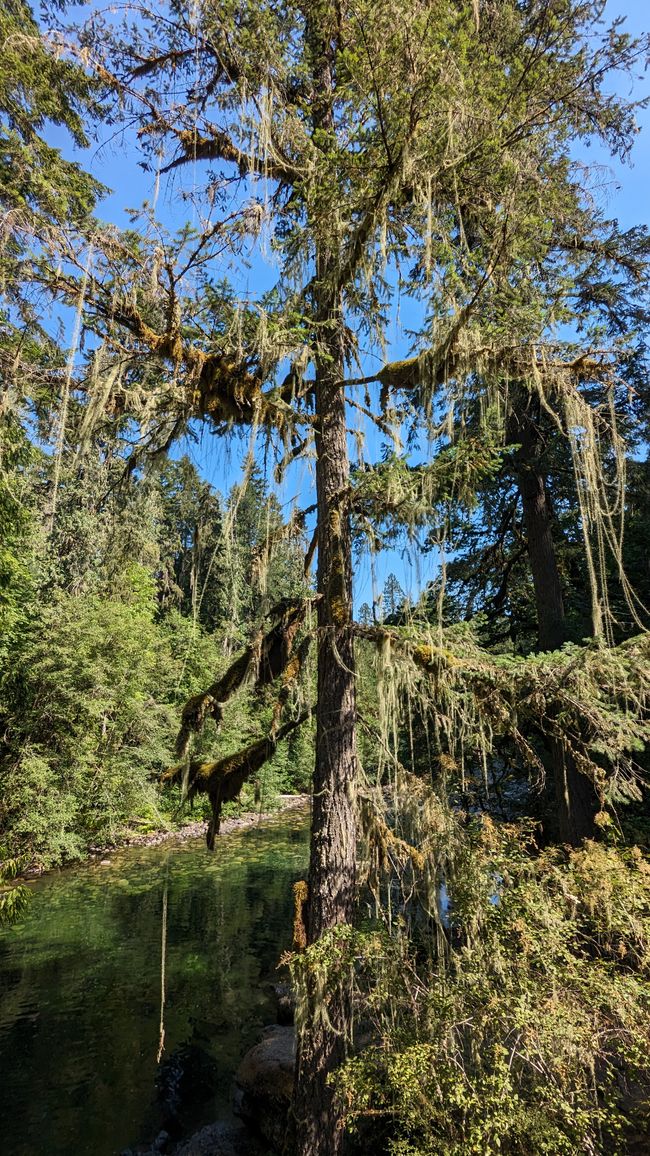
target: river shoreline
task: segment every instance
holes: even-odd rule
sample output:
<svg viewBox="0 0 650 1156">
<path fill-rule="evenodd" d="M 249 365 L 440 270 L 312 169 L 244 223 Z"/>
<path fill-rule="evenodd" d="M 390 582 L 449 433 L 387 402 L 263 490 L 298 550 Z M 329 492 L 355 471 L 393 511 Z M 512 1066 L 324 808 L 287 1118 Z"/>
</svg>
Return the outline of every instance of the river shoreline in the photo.
<svg viewBox="0 0 650 1156">
<path fill-rule="evenodd" d="M 172 841 L 183 842 L 197 838 L 204 838 L 207 828 L 207 819 L 189 823 L 178 829 L 156 831 L 145 834 L 128 834 L 108 844 L 92 845 L 84 858 L 64 866 L 69 867 L 103 859 L 114 853 L 129 847 L 153 847 Z M 280 795 L 279 800 L 280 805 L 273 811 L 265 811 L 245 812 L 239 816 L 222 819 L 219 837 L 250 828 L 267 822 L 280 815 L 290 811 L 307 810 L 310 803 L 310 795 Z M 28 881 L 60 869 L 59 867 L 42 868 L 37 865 L 30 865 L 16 878 Z"/>
</svg>

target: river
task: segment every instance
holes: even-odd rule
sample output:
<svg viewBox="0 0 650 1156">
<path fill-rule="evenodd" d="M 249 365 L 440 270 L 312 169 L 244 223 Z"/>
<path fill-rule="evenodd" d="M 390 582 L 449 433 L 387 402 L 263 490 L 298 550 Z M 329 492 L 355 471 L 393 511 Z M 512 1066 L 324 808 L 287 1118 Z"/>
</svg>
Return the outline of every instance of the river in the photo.
<svg viewBox="0 0 650 1156">
<path fill-rule="evenodd" d="M 113 1156 L 123 1148 L 154 1138 L 162 1128 L 183 1135 L 229 1112 L 230 1083 L 239 1060 L 264 1024 L 274 1020 L 273 983 L 278 981 L 277 960 L 291 940 L 292 882 L 305 872 L 307 857 L 307 822 L 305 814 L 288 813 L 262 826 L 220 837 L 212 855 L 199 840 L 112 852 L 109 865 L 90 864 L 50 874 L 31 885 L 32 900 L 19 925 L 0 932 L 0 1151 L 6 1156 Z M 159 1065 L 163 911 L 166 915 L 164 1049 Z"/>
</svg>

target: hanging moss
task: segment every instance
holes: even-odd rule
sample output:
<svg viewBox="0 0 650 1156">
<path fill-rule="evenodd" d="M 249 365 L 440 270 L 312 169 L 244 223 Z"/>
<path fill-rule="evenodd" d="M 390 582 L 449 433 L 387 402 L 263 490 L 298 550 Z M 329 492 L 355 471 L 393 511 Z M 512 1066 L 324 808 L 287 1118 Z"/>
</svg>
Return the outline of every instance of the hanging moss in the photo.
<svg viewBox="0 0 650 1156">
<path fill-rule="evenodd" d="M 470 626 L 464 625 L 438 631 L 435 643 L 429 631 L 413 624 L 403 628 L 355 626 L 356 635 L 375 642 L 379 683 L 379 715 L 383 749 L 397 755 L 397 739 L 406 702 L 433 728 L 435 753 L 460 768 L 462 783 L 465 764 L 486 765 L 501 743 L 512 743 L 524 767 L 542 781 L 546 770 L 534 742 L 536 735 L 561 743 L 581 771 L 595 783 L 602 805 L 624 799 L 639 799 L 643 775 L 637 760 L 650 738 L 650 635 L 641 634 L 613 648 L 565 646 L 562 651 L 525 657 L 491 654 L 480 647 Z"/>
<path fill-rule="evenodd" d="M 308 899 L 308 884 L 303 880 L 299 880 L 293 885 L 294 901 L 293 942 L 293 951 L 301 951 L 305 949 L 307 945 L 306 914 Z"/>
<path fill-rule="evenodd" d="M 222 722 L 224 704 L 239 690 L 249 676 L 253 678 L 258 689 L 268 685 L 284 673 L 294 657 L 293 648 L 297 633 L 303 625 L 309 603 L 306 599 L 284 601 L 273 608 L 268 617 L 277 619 L 273 627 L 265 634 L 260 634 L 228 668 L 224 674 L 204 692 L 191 698 L 183 709 L 180 728 L 176 744 L 176 753 L 181 759 L 187 755 L 192 735 L 200 731 L 210 716 L 218 725 Z M 298 671 L 302 664 L 298 659 Z"/>
<path fill-rule="evenodd" d="M 255 775 L 274 754 L 278 744 L 310 717 L 310 711 L 303 711 L 297 718 L 287 723 L 269 735 L 232 754 L 215 761 L 191 760 L 187 763 L 180 763 L 162 774 L 162 781 L 166 783 L 186 784 L 187 796 L 190 800 L 199 794 L 207 794 L 212 808 L 212 819 L 208 829 L 207 838 L 209 848 L 213 850 L 215 838 L 219 833 L 221 809 L 224 803 L 233 801 L 238 797 L 244 784 Z"/>
</svg>

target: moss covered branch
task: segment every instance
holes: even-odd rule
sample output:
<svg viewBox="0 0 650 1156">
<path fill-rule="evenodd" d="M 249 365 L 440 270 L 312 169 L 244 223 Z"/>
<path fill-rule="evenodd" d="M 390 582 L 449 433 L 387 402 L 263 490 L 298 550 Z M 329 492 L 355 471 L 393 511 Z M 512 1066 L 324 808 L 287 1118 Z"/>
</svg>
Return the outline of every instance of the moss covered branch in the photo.
<svg viewBox="0 0 650 1156">
<path fill-rule="evenodd" d="M 215 837 L 219 832 L 222 805 L 237 798 L 244 784 L 259 771 L 262 767 L 275 753 L 278 744 L 311 716 L 311 710 L 304 710 L 297 717 L 263 738 L 232 754 L 215 761 L 191 760 L 189 764 L 179 763 L 163 774 L 162 781 L 168 784 L 182 783 L 187 776 L 187 794 L 190 799 L 199 794 L 207 794 L 212 808 L 212 818 L 207 835 L 208 848 L 213 849 Z"/>
<path fill-rule="evenodd" d="M 294 652 L 295 638 L 304 622 L 311 599 L 284 600 L 273 608 L 268 617 L 276 619 L 272 628 L 265 633 L 260 632 L 254 640 L 231 664 L 222 676 L 203 692 L 191 698 L 184 707 L 181 718 L 181 725 L 176 743 L 176 752 L 179 758 L 186 758 L 192 735 L 201 731 L 206 721 L 211 718 L 219 725 L 222 719 L 224 705 L 242 686 L 249 676 L 253 676 L 257 689 L 269 685 L 279 677 L 295 670 L 297 677 L 302 665 L 302 657 Z"/>
</svg>

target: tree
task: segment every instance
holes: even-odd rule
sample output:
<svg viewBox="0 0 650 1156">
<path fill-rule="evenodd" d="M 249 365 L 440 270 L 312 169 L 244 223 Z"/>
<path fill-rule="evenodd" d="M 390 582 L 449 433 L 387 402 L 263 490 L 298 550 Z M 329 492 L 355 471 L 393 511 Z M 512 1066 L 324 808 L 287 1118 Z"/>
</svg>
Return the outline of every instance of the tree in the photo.
<svg viewBox="0 0 650 1156">
<path fill-rule="evenodd" d="M 405 596 L 401 586 L 395 575 L 391 573 L 386 580 L 383 590 L 383 608 L 386 619 L 390 621 L 395 621 L 403 605 Z"/>
<path fill-rule="evenodd" d="M 32 401 L 46 381 L 42 371 L 61 361 L 57 345 L 41 322 L 38 302 L 32 292 L 34 262 L 46 260 L 47 240 L 57 230 L 79 226 L 90 217 L 98 196 L 106 190 L 76 163 L 65 160 L 60 149 L 51 146 L 46 139 L 53 126 L 65 129 L 77 147 L 87 146 L 86 123 L 101 120 L 101 108 L 96 95 L 99 87 L 85 69 L 62 51 L 63 43 L 40 29 L 29 4 L 21 0 L 8 0 L 0 14 L 0 38 L 4 47 L 0 67 L 0 207 L 4 216 L 0 246 L 0 272 L 2 279 L 2 305 L 0 316 L 2 391 L 0 395 L 0 418 L 19 408 L 23 397 L 23 378 L 29 373 Z"/>
<path fill-rule="evenodd" d="M 74 445 L 60 468 L 57 513 L 50 529 L 52 457 L 24 438 L 4 461 L 2 507 L 6 532 L 1 559 L 0 613 L 3 630 L 0 651 L 0 855 L 50 865 L 83 856 L 91 845 L 118 838 L 133 829 L 167 827 L 180 802 L 176 792 L 161 792 L 155 780 L 167 769 L 182 703 L 213 678 L 232 633 L 231 573 L 221 551 L 221 506 L 210 486 L 199 478 L 188 459 L 125 475 L 119 440 L 104 437 L 96 444 Z M 266 737 L 273 718 L 273 701 L 250 688 L 228 714 L 221 737 L 222 751 L 235 755 L 243 741 L 253 745 Z M 290 767 L 278 754 L 262 771 L 256 784 L 266 801 L 280 789 L 292 789 L 304 779 L 305 750 L 295 744 Z M 282 524 L 274 574 L 274 595 L 278 601 L 295 593 L 295 552 L 286 548 L 289 531 Z M 241 549 L 239 583 L 251 593 L 256 589 L 254 551 Z M 260 491 L 248 497 L 250 525 L 266 526 L 267 504 Z"/>
<path fill-rule="evenodd" d="M 307 930 L 312 946 L 338 925 L 351 923 L 355 909 L 357 759 L 348 422 L 351 409 L 370 411 L 383 433 L 401 424 L 393 400 L 403 393 L 436 430 L 435 388 L 472 378 L 490 361 L 513 375 L 518 355 L 508 358 L 508 332 L 491 325 L 487 351 L 476 345 L 475 312 L 504 317 L 518 276 L 548 247 L 547 217 L 565 201 L 571 211 L 583 201 L 571 171 L 571 144 L 594 134 L 623 150 L 633 129 L 631 104 L 605 93 L 605 78 L 613 68 L 631 69 L 643 49 L 614 27 L 594 42 L 602 6 L 565 0 L 496 4 L 391 0 L 350 6 L 322 0 L 283 4 L 252 0 L 225 7 L 169 5 L 164 20 L 146 6 L 121 32 L 96 15 L 80 38 L 97 74 L 118 97 L 152 157 L 166 151 L 166 171 L 209 165 L 197 229 L 186 227 L 175 241 L 145 221 L 143 232 L 94 239 L 100 255 L 82 286 L 85 322 L 102 342 L 104 362 L 76 383 L 94 403 L 141 418 L 150 448 L 168 446 L 190 419 L 206 419 L 222 432 L 235 426 L 279 435 L 290 458 L 312 443 L 316 452 L 318 668 L 316 759 Z M 312 974 L 300 1042 L 294 1111 L 298 1152 L 313 1156 L 340 1151 L 343 1130 L 329 1077 L 345 1055 L 348 1008 L 343 987 L 324 995 Z M 358 379 L 350 376 L 365 339 L 381 348 L 396 280 L 401 277 L 427 303 L 430 351 Z M 241 262 L 263 231 L 271 232 L 281 271 L 274 290 L 252 305 L 215 273 L 220 253 Z M 83 262 L 70 241 L 56 277 L 43 277 L 70 303 L 78 303 Z M 444 482 L 458 456 L 453 448 L 435 482 Z M 425 650 L 410 654 L 430 671 L 437 661 Z M 382 388 L 360 402 L 358 390 L 375 382 Z M 466 481 L 477 472 L 467 457 Z"/>
</svg>

